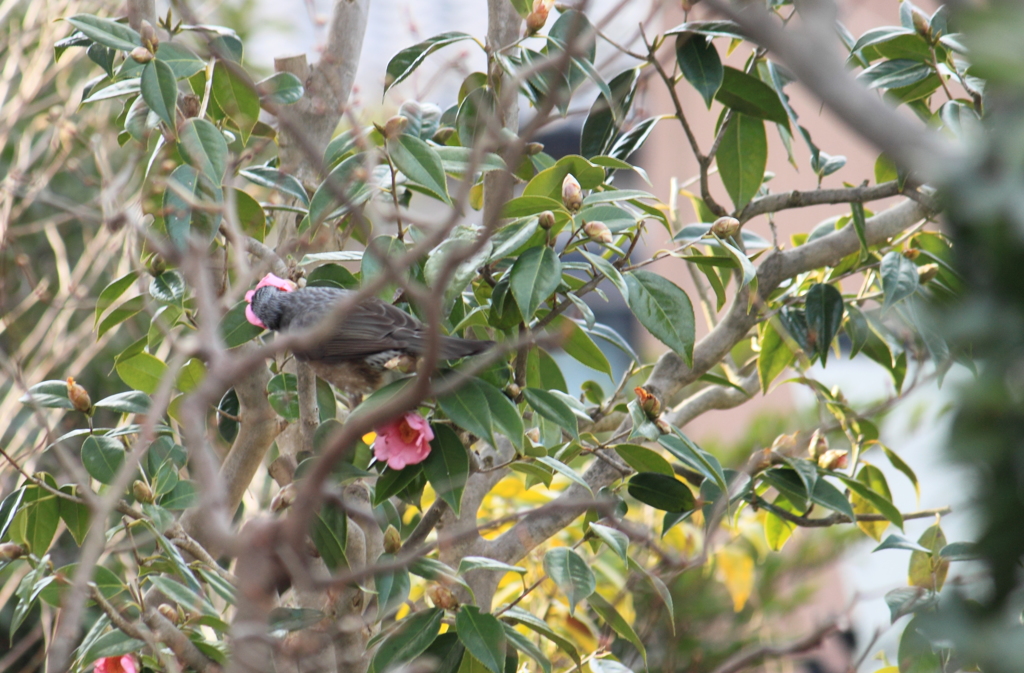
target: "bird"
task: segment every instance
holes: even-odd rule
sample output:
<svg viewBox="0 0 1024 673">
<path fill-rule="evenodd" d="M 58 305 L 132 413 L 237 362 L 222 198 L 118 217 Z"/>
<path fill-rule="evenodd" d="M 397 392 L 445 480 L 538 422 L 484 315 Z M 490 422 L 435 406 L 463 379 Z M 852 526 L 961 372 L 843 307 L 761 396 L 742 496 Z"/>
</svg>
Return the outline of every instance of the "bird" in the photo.
<svg viewBox="0 0 1024 673">
<path fill-rule="evenodd" d="M 316 343 L 293 351 L 296 358 L 309 364 L 316 375 L 348 394 L 361 395 L 373 392 L 386 382 L 388 371 L 407 369 L 425 352 L 427 341 L 427 327 L 417 319 L 393 305 L 377 298 L 368 298 L 361 301 L 337 320 L 327 337 Z M 277 332 L 295 331 L 316 326 L 340 302 L 355 293 L 349 290 L 327 287 L 306 287 L 293 290 L 294 284 L 268 274 L 246 298 L 250 302 L 246 315 L 250 322 Z M 438 360 L 454 360 L 481 353 L 493 345 L 493 341 L 473 340 L 441 335 L 438 350 Z"/>
</svg>

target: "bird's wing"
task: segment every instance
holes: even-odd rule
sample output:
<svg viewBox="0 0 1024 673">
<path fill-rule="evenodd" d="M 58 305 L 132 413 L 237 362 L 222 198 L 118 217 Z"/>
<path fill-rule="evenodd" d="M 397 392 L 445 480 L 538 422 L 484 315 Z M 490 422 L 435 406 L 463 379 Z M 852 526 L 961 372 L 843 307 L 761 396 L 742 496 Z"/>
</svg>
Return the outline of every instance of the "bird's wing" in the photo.
<svg viewBox="0 0 1024 673">
<path fill-rule="evenodd" d="M 297 353 L 300 357 L 329 363 L 349 361 L 385 351 L 394 350 L 417 352 L 422 349 L 424 326 L 414 317 L 394 306 L 378 299 L 370 299 L 362 302 L 340 319 L 329 337 L 317 345 Z M 293 322 L 293 326 L 303 327 L 314 324 L 322 315 L 306 316 Z"/>
</svg>

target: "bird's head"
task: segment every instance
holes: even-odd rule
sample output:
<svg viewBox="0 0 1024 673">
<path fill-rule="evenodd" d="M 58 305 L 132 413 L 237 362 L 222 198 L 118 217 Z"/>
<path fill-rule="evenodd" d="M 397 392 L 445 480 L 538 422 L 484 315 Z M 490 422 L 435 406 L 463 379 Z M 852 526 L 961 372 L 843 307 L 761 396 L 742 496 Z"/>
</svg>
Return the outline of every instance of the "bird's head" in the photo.
<svg viewBox="0 0 1024 673">
<path fill-rule="evenodd" d="M 283 293 L 295 290 L 295 284 L 272 274 L 268 274 L 259 282 L 254 290 L 247 292 L 245 298 L 249 304 L 246 308 L 245 314 L 247 319 L 251 324 L 267 329 L 277 330 L 280 326 L 281 314 L 280 298 Z"/>
</svg>

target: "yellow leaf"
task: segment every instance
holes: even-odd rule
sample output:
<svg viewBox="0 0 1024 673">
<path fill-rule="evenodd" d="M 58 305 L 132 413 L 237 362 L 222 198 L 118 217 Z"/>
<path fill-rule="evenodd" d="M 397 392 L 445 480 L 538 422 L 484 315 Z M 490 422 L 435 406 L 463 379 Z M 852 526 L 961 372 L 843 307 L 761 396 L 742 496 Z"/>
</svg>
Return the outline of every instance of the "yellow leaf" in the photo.
<svg viewBox="0 0 1024 673">
<path fill-rule="evenodd" d="M 724 548 L 715 555 L 717 572 L 720 580 L 725 586 L 733 601 L 734 611 L 738 612 L 742 610 L 750 596 L 754 583 L 754 560 L 740 550 Z"/>
<path fill-rule="evenodd" d="M 368 445 L 372 445 L 376 438 L 376 433 L 371 431 L 363 436 L 362 439 L 363 443 Z"/>
</svg>

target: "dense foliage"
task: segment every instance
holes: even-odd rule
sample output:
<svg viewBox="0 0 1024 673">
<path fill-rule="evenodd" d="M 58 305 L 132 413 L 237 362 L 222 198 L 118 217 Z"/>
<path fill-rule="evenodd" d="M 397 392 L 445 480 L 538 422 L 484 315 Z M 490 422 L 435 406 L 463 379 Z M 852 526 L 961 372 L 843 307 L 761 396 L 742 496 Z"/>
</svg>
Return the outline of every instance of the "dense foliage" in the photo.
<svg viewBox="0 0 1024 673">
<path fill-rule="evenodd" d="M 897 25 L 837 34 L 864 99 L 910 110 L 919 131 L 970 157 L 952 167 L 924 169 L 917 154 L 880 153 L 869 176 L 849 175 L 842 149 L 808 133 L 786 92 L 801 70 L 776 61 L 745 21 L 784 26 L 799 12 L 788 2 L 767 2 L 768 13 L 687 21 L 643 40 L 644 54 L 613 43 L 635 62 L 620 72 L 602 73 L 594 62 L 600 22 L 581 11 L 511 0 L 514 39 L 501 46 L 455 31 L 434 36 L 391 57 L 384 94 L 407 79 L 438 50 L 457 42 L 484 49 L 490 69 L 467 76 L 454 104 L 406 100 L 392 117 L 368 123 L 323 103 L 321 70 L 259 76 L 246 66 L 244 40 L 230 27 L 197 24 L 187 7 L 131 24 L 60 2 L 60 17 L 27 6 L 8 19 L 6 58 L 24 61 L 3 123 L 4 214 L 1 412 L 6 468 L 0 525 L 7 630 L 27 667 L 47 656 L 51 670 L 86 671 L 95 664 L 153 670 L 390 670 L 430 654 L 441 671 L 591 670 L 736 670 L 813 648 L 844 626 L 842 611 L 811 634 L 764 627 L 801 604 L 778 596 L 778 585 L 830 560 L 858 528 L 884 555 L 909 551 L 908 584 L 886 594 L 894 622 L 904 629 L 897 652 L 882 653 L 888 671 L 1015 670 L 1021 628 L 1012 618 L 1021 552 L 1019 474 L 1020 206 L 1017 202 L 1021 68 L 1003 55 L 1023 17 L 1004 7 L 957 16 L 944 6 L 930 15 L 904 0 Z M 420 318 L 432 333 L 496 341 L 486 353 L 454 363 L 439 362 L 436 341 L 410 370 L 365 398 L 318 379 L 289 353 L 302 335 L 273 336 L 246 319 L 246 293 L 270 271 L 301 286 L 338 287 L 381 298 Z M 980 492 L 985 525 L 978 544 L 946 539 L 938 511 L 893 501 L 888 477 L 919 483 L 913 467 L 879 436 L 879 418 L 913 390 L 941 382 L 954 362 L 974 371 L 980 369 L 958 413 L 953 446 L 993 481 Z M 784 383 L 812 390 L 820 416 L 780 427 L 733 452 L 711 452 L 688 438 L 684 426 L 708 410 L 735 407 Z M 658 124 L 681 124 L 701 169 L 685 207 L 658 198 L 642 165 L 645 142 Z M 865 356 L 892 374 L 892 396 L 863 409 L 814 378 L 814 367 Z M 614 292 L 666 351 L 653 365 L 592 310 Z M 532 137 L 595 89 L 576 154 L 554 158 Z M 772 192 L 767 134 L 777 132 L 807 191 Z M 835 216 L 785 242 L 774 230 L 788 210 L 836 203 Z M 677 91 L 691 86 L 719 117 L 714 137 L 695 138 Z M 427 458 L 398 470 L 373 457 L 412 429 Z M 966 587 L 943 591 L 950 564 L 981 557 L 988 571 Z M 559 350 L 595 375 L 573 390 L 552 352 Z M 660 259 L 692 274 L 696 298 L 650 266 Z M 652 87 L 665 87 L 673 109 L 646 117 L 639 102 Z M 300 122 L 309 113 L 336 121 L 324 146 Z M 908 519 L 935 520 L 917 540 L 901 534 Z M 772 241 L 743 228 L 758 216 L 768 219 Z M 508 114 L 521 98 L 530 104 L 522 125 Z M 869 203 L 898 195 L 901 203 L 876 213 Z M 626 354 L 626 371 L 613 370 L 610 348 Z M 794 644 L 759 648 L 766 635 Z M 714 199 L 718 179 L 731 202 Z M 701 312 L 711 331 L 696 337 Z M 948 207 L 950 229 L 935 224 Z"/>
</svg>

